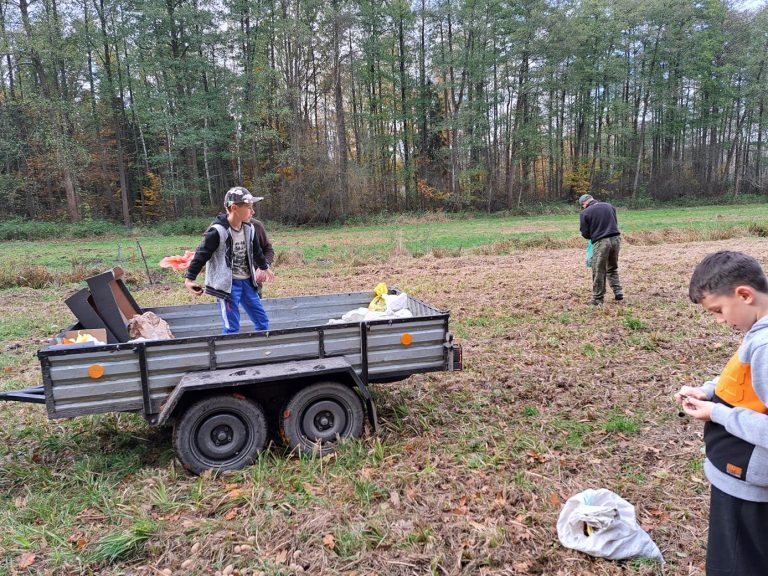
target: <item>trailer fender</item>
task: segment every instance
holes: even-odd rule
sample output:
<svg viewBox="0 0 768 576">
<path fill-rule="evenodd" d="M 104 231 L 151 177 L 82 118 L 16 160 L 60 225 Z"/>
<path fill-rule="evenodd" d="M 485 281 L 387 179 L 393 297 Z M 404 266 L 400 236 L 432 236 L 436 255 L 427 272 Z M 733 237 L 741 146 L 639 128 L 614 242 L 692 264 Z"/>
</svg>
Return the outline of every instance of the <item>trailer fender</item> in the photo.
<svg viewBox="0 0 768 576">
<path fill-rule="evenodd" d="M 190 372 L 184 375 L 162 406 L 160 413 L 151 415 L 149 419 L 151 424 L 160 425 L 166 424 L 185 394 L 191 392 L 209 391 L 213 392 L 224 388 L 231 389 L 254 384 L 307 378 L 309 376 L 315 379 L 342 374 L 345 381 L 351 381 L 364 399 L 369 419 L 374 431 L 378 433 L 378 422 L 376 409 L 370 391 L 349 362 L 343 357 L 326 358 L 236 367 L 199 372 Z"/>
</svg>

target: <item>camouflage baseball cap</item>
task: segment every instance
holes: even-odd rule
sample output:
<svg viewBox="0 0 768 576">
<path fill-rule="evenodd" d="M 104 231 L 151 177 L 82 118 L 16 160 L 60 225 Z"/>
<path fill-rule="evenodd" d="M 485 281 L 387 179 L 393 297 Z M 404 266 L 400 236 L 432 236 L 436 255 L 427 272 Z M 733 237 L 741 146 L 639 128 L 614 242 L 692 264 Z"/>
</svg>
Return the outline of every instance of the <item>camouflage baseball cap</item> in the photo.
<svg viewBox="0 0 768 576">
<path fill-rule="evenodd" d="M 224 204 L 225 208 L 228 208 L 234 204 L 247 203 L 253 204 L 264 199 L 263 197 L 257 197 L 252 195 L 249 190 L 243 187 L 233 187 L 228 190 L 224 198 Z"/>
</svg>

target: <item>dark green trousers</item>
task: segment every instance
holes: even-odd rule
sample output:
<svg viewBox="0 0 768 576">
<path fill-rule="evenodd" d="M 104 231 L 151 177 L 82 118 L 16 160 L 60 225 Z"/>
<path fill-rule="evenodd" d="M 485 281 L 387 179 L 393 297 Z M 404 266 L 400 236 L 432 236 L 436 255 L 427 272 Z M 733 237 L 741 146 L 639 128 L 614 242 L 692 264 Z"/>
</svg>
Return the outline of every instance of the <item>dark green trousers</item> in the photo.
<svg viewBox="0 0 768 576">
<path fill-rule="evenodd" d="M 593 288 L 593 300 L 599 303 L 603 302 L 606 290 L 606 280 L 610 285 L 615 297 L 623 296 L 623 290 L 619 280 L 618 267 L 618 259 L 620 250 L 621 240 L 621 236 L 613 236 L 593 242 L 592 270 Z"/>
</svg>

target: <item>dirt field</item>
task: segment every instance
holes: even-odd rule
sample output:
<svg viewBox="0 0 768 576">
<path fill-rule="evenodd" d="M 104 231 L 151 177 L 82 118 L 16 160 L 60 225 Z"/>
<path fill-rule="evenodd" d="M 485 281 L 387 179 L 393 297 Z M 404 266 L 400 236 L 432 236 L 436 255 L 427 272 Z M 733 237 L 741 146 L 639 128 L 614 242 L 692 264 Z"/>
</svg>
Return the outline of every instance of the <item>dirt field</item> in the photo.
<svg viewBox="0 0 768 576">
<path fill-rule="evenodd" d="M 627 301 L 618 305 L 609 296 L 601 310 L 588 307 L 590 280 L 580 249 L 522 251 L 511 255 L 450 258 L 395 256 L 390 266 L 360 266 L 335 269 L 312 265 L 280 271 L 272 295 L 367 290 L 381 280 L 452 312 L 452 327 L 464 349 L 465 371 L 427 375 L 376 387 L 382 432 L 345 448 L 335 457 L 306 461 L 273 449 L 252 469 L 222 478 L 189 478 L 172 459 L 169 434 L 114 417 L 49 423 L 39 407 L 1 406 L 0 442 L 7 447 L 0 462 L 4 567 L 15 573 L 181 574 L 472 575 L 703 574 L 709 486 L 701 470 L 701 425 L 679 416 L 672 395 L 682 383 L 695 383 L 718 373 L 741 339 L 688 301 L 686 288 L 694 264 L 706 254 L 721 249 L 745 250 L 767 264 L 765 239 L 737 239 L 718 242 L 624 246 L 619 267 Z M 560 546 L 554 526 L 565 499 L 587 488 L 610 488 L 635 505 L 639 520 L 665 555 L 666 568 L 642 561 L 617 562 L 594 559 Z M 105 473 L 109 500 L 42 521 L 55 536 L 32 537 L 28 548 L 18 539 L 32 492 L 55 494 L 58 477 L 65 494 L 86 488 L 73 478 L 94 453 L 138 450 L 136 444 L 153 446 L 141 453 L 139 469 L 123 476 L 85 465 L 91 479 Z M 158 528 L 134 555 L 99 563 L 88 555 L 100 538 L 139 518 L 149 518 Z M 146 306 L 183 299 L 175 288 L 135 291 L 138 302 Z M 67 316 L 53 297 L 34 312 L 54 319 Z M 35 383 L 37 365 L 32 357 L 27 367 L 12 366 L 15 377 Z M 4 353 L 29 352 L 30 342 L 4 341 Z M 19 292 L 0 292 L 0 307 L 19 306 Z M 118 444 L 109 434 L 122 426 L 133 440 Z M 22 475 L 23 467 L 46 467 L 49 473 Z M 34 563 L 22 568 L 19 559 L 32 548 Z M 16 448 L 26 426 L 37 431 Z M 63 437 L 64 449 L 52 444 L 56 435 Z"/>
</svg>

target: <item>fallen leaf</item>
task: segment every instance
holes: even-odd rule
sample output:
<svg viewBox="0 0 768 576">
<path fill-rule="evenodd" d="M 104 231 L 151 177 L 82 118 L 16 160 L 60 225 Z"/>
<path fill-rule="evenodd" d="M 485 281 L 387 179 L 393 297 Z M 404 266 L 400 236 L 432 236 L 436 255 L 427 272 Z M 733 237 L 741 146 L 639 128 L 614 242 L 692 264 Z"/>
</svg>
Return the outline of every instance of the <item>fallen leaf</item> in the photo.
<svg viewBox="0 0 768 576">
<path fill-rule="evenodd" d="M 517 572 L 519 572 L 528 573 L 528 572 L 530 568 L 530 564 L 526 562 L 517 562 L 513 564 L 513 569 Z"/>
<path fill-rule="evenodd" d="M 328 534 L 323 537 L 322 544 L 331 550 L 335 549 L 335 538 L 332 534 Z"/>
<path fill-rule="evenodd" d="M 34 564 L 35 560 L 35 554 L 31 553 L 32 552 L 28 552 L 21 555 L 17 561 L 17 565 L 19 569 L 24 569 Z"/>
<path fill-rule="evenodd" d="M 274 561 L 277 563 L 283 564 L 286 562 L 288 554 L 287 550 L 282 550 L 277 553 L 276 553 L 274 557 Z"/>
<path fill-rule="evenodd" d="M 551 457 L 547 454 L 543 454 L 537 451 L 533 450 L 526 451 L 526 454 L 530 460 L 541 463 L 547 462 Z"/>
</svg>

